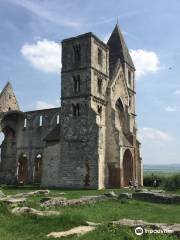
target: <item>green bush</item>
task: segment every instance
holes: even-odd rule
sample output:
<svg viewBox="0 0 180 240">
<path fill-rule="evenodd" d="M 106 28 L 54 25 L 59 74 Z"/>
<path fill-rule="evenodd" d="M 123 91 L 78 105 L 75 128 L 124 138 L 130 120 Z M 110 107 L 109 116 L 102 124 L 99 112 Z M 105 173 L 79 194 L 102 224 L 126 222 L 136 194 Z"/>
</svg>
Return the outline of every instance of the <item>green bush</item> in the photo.
<svg viewBox="0 0 180 240">
<path fill-rule="evenodd" d="M 160 187 L 164 181 L 166 177 L 164 176 L 151 175 L 150 177 L 150 175 L 146 175 L 145 177 L 144 175 L 144 181 L 143 179 L 144 186 L 151 187 L 153 186 L 153 182 L 155 179 L 158 180 L 159 184 Z"/>
<path fill-rule="evenodd" d="M 166 190 L 171 191 L 175 191 L 180 190 L 180 174 L 175 174 L 177 175 L 169 176 L 157 176 L 153 175 L 151 176 L 144 176 L 144 186 L 152 187 L 153 185 L 153 183 L 154 179 L 158 179 L 160 184 L 159 186 Z"/>
<path fill-rule="evenodd" d="M 176 191 L 180 189 L 180 174 L 175 175 L 170 177 L 165 178 L 163 181 L 162 185 L 165 190 L 174 191 Z"/>
</svg>

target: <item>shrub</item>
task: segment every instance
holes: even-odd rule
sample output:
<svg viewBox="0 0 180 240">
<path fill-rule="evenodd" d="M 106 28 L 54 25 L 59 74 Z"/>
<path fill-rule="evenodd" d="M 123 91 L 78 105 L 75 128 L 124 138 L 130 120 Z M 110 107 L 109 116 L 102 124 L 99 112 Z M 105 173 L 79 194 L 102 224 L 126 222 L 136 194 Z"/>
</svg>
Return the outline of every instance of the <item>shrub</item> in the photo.
<svg viewBox="0 0 180 240">
<path fill-rule="evenodd" d="M 180 174 L 175 175 L 170 177 L 168 177 L 164 179 L 162 184 L 164 189 L 167 190 L 171 191 L 175 191 L 180 189 Z"/>
<path fill-rule="evenodd" d="M 169 176 L 154 176 L 156 175 L 150 176 L 144 176 L 144 186 L 152 187 L 153 185 L 154 178 L 155 179 L 159 179 L 160 186 L 164 189 L 170 191 L 175 191 L 180 190 L 180 174 L 175 174 L 177 175 Z"/>
<path fill-rule="evenodd" d="M 159 186 L 161 186 L 163 182 L 166 177 L 162 176 L 152 175 L 153 176 L 148 175 L 146 176 L 144 176 L 144 181 L 143 179 L 144 186 L 151 187 L 153 186 L 153 182 L 156 178 L 156 181 L 158 178 Z"/>
</svg>

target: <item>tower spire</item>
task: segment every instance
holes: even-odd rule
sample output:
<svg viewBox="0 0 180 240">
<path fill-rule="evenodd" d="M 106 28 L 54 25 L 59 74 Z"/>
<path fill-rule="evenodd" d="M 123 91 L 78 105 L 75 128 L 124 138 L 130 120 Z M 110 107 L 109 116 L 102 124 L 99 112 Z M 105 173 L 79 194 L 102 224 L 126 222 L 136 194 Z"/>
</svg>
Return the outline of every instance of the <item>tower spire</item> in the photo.
<svg viewBox="0 0 180 240">
<path fill-rule="evenodd" d="M 117 23 L 115 24 L 119 25 L 119 16 L 117 16 Z"/>
<path fill-rule="evenodd" d="M 123 35 L 119 27 L 118 22 L 117 23 L 108 41 L 107 45 L 109 46 L 110 62 L 110 76 L 113 72 L 116 64 L 120 59 L 121 64 L 123 64 L 125 63 L 135 70 L 135 68 L 131 57 L 127 46 Z"/>
</svg>

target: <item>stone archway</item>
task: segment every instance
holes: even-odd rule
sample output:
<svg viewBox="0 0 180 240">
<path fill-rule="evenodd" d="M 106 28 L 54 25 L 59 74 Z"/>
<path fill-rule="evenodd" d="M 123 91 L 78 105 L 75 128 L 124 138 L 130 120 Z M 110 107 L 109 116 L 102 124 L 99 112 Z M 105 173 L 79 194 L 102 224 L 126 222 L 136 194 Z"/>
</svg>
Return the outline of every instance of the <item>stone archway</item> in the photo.
<svg viewBox="0 0 180 240">
<path fill-rule="evenodd" d="M 37 154 L 35 159 L 34 172 L 34 183 L 41 183 L 42 169 L 42 154 Z"/>
<path fill-rule="evenodd" d="M 28 161 L 27 156 L 26 154 L 22 154 L 19 159 L 18 164 L 18 183 L 25 184 L 28 182 Z"/>
<path fill-rule="evenodd" d="M 131 151 L 128 149 L 127 149 L 124 154 L 123 161 L 123 186 L 128 186 L 129 184 L 129 180 L 133 180 L 133 159 Z"/>
</svg>

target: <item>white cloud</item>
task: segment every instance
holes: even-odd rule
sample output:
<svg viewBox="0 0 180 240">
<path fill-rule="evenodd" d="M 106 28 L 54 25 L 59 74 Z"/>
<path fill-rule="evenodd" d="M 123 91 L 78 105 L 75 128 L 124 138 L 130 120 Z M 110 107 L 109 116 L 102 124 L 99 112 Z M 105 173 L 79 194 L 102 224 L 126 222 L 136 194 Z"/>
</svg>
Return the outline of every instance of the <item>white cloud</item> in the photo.
<svg viewBox="0 0 180 240">
<path fill-rule="evenodd" d="M 51 108 L 60 107 L 59 101 L 58 100 L 54 103 L 56 104 L 52 104 L 42 101 L 37 101 L 36 106 L 36 108 L 37 110 L 42 109 L 47 109 Z"/>
<path fill-rule="evenodd" d="M 167 106 L 166 108 L 165 106 L 165 111 L 170 112 L 177 112 L 178 110 L 178 108 L 174 106 Z"/>
<path fill-rule="evenodd" d="M 177 89 L 175 92 L 176 95 L 180 95 L 180 89 Z"/>
<path fill-rule="evenodd" d="M 142 142 L 147 140 L 160 141 L 169 141 L 173 139 L 170 135 L 160 130 L 152 128 L 141 128 L 143 129 L 139 129 L 138 136 L 139 134 L 139 138 Z"/>
<path fill-rule="evenodd" d="M 142 50 L 144 49 L 139 49 L 135 50 L 131 49 L 130 52 L 132 58 L 136 68 L 136 77 L 139 78 L 146 75 L 150 73 L 156 73 L 160 68 L 160 63 L 158 57 L 156 53 L 152 51 Z"/>
<path fill-rule="evenodd" d="M 54 41 L 50 41 L 46 39 L 45 39 L 41 41 L 38 41 L 34 44 L 26 44 L 21 48 L 21 52 L 25 59 L 29 61 L 31 65 L 40 70 L 44 72 L 59 73 L 61 65 L 61 46 L 55 42 Z"/>
</svg>

